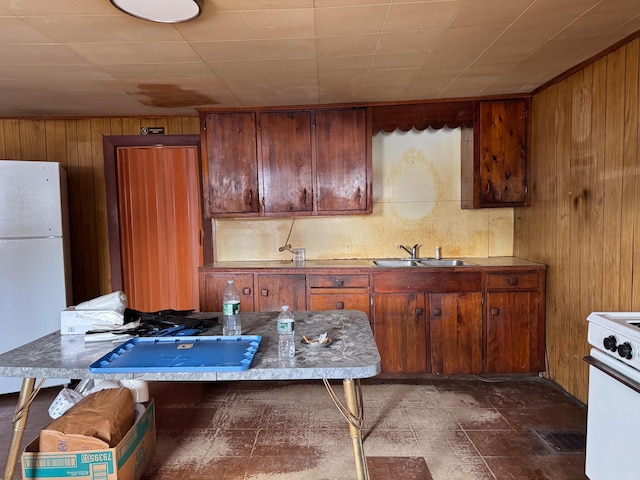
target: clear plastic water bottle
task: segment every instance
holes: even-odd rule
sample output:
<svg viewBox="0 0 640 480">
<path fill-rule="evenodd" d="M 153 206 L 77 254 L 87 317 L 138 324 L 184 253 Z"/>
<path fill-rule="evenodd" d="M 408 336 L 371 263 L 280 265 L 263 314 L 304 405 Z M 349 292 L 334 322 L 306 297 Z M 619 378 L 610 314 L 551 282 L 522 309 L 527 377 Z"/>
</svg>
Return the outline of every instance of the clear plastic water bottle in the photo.
<svg viewBox="0 0 640 480">
<path fill-rule="evenodd" d="M 228 280 L 227 285 L 224 290 L 222 302 L 223 310 L 223 335 L 241 335 L 241 321 L 239 316 L 240 312 L 240 293 L 233 280 Z"/>
<path fill-rule="evenodd" d="M 282 310 L 279 314 L 277 320 L 278 344 L 278 355 L 280 360 L 292 359 L 295 355 L 295 348 L 294 333 L 295 329 L 293 313 L 289 309 L 289 305 L 283 305 Z"/>
</svg>

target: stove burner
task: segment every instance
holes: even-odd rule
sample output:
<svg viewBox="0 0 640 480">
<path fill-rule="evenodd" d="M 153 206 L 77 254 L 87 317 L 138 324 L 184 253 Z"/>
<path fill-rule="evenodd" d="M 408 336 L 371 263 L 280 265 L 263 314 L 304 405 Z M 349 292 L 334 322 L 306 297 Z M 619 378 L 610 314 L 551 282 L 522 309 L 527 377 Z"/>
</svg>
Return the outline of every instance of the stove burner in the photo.
<svg viewBox="0 0 640 480">
<path fill-rule="evenodd" d="M 628 322 L 628 324 L 633 326 L 637 328 L 640 328 L 640 322 Z"/>
</svg>

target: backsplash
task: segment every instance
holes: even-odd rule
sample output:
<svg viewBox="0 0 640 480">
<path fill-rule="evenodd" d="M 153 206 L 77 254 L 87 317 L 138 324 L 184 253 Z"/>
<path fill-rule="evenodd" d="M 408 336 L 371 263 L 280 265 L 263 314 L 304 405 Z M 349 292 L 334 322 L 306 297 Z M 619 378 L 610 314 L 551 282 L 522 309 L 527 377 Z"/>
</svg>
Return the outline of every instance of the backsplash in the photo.
<svg viewBox="0 0 640 480">
<path fill-rule="evenodd" d="M 394 257 L 407 256 L 396 246 L 420 244 L 419 256 L 434 256 L 436 245 L 441 247 L 443 257 L 462 256 L 470 257 L 511 256 L 513 251 L 513 218 L 513 208 L 469 210 L 461 210 L 460 203 L 460 129 L 445 129 L 437 130 L 379 133 L 373 137 L 372 148 L 373 178 L 373 212 L 369 216 L 300 217 L 285 219 L 215 219 L 216 252 L 214 256 L 218 261 L 291 260 L 291 252 L 279 252 L 279 247 L 284 244 L 291 228 L 290 245 L 305 248 L 307 260 Z"/>
</svg>

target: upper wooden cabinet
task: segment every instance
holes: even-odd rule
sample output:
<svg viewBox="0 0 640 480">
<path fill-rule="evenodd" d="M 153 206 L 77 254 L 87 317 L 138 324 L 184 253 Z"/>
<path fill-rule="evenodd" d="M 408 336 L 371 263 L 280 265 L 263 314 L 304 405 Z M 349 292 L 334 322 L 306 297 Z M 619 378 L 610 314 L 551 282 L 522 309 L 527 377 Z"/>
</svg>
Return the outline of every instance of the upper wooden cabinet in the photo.
<svg viewBox="0 0 640 480">
<path fill-rule="evenodd" d="M 204 207 L 206 216 L 213 217 L 218 215 L 249 214 L 256 214 L 260 211 L 258 185 L 258 170 L 256 140 L 256 113 L 213 113 L 205 116 L 202 123 L 201 141 L 204 158 L 202 164 Z"/>
<path fill-rule="evenodd" d="M 462 128 L 461 174 L 462 178 L 462 208 L 515 207 L 529 205 L 528 179 L 529 173 L 527 142 L 527 111 L 528 101 L 524 98 L 498 101 L 477 101 L 475 107 L 475 125 L 474 129 Z"/>
<path fill-rule="evenodd" d="M 264 110 L 233 112 L 201 112 L 203 156 L 203 180 L 205 196 L 205 212 L 208 217 L 273 216 L 363 214 L 371 213 L 371 187 L 372 181 L 370 112 L 365 108 L 333 108 L 329 109 L 310 109 Z"/>
</svg>

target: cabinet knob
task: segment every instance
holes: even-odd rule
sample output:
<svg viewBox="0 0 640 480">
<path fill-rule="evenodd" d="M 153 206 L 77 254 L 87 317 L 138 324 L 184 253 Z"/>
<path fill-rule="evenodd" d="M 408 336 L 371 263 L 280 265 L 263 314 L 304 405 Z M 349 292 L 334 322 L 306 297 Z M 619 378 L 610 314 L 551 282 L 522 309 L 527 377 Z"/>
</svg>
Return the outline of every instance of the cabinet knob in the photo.
<svg viewBox="0 0 640 480">
<path fill-rule="evenodd" d="M 510 277 L 508 280 L 508 284 L 513 286 L 518 285 L 518 278 L 516 277 Z"/>
<path fill-rule="evenodd" d="M 340 287 L 342 287 L 344 284 L 344 280 L 342 279 L 336 278 L 334 281 L 334 285 Z"/>
<path fill-rule="evenodd" d="M 261 290 L 261 296 L 265 297 L 269 296 L 269 290 L 265 288 L 264 288 L 262 289 Z"/>
<path fill-rule="evenodd" d="M 494 316 L 498 316 L 500 313 L 500 309 L 498 308 L 491 308 L 491 315 Z"/>
<path fill-rule="evenodd" d="M 242 291 L 242 294 L 245 295 L 251 295 L 252 291 L 252 289 L 248 287 L 244 287 Z"/>
<path fill-rule="evenodd" d="M 424 313 L 424 309 L 419 307 L 415 309 L 416 315 L 422 315 Z"/>
<path fill-rule="evenodd" d="M 441 309 L 439 308 L 434 308 L 433 311 L 433 316 L 441 316 Z"/>
<path fill-rule="evenodd" d="M 344 303 L 342 302 L 336 302 L 336 306 L 335 304 L 337 310 L 341 310 L 344 309 Z"/>
</svg>

